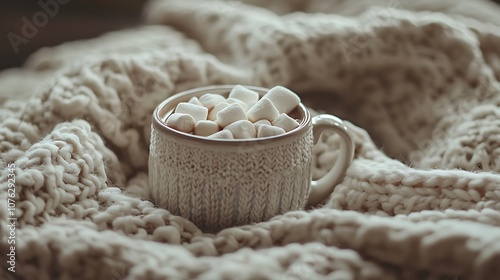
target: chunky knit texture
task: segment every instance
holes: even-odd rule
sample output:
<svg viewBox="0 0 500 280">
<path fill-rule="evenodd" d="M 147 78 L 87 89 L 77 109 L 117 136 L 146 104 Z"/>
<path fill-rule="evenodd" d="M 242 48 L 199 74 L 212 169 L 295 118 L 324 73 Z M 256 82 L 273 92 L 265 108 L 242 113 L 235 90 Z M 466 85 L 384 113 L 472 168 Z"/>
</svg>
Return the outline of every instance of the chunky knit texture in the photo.
<svg viewBox="0 0 500 280">
<path fill-rule="evenodd" d="M 500 279 L 500 9 L 491 2 L 477 0 L 409 1 L 329 1 L 315 0 L 273 1 L 249 0 L 244 3 L 205 1 L 151 1 L 144 15 L 150 25 L 113 33 L 95 39 L 44 49 L 33 55 L 23 69 L 0 73 L 0 154 L 1 164 L 15 163 L 17 220 L 16 275 L 25 279 L 419 279 Z M 324 92 L 321 104 L 343 119 L 350 120 L 356 147 L 355 160 L 324 206 L 314 210 L 290 212 L 266 222 L 227 229 L 215 234 L 202 233 L 194 224 L 149 202 L 147 165 L 152 108 L 171 94 L 190 88 L 215 84 L 251 84 L 269 88 L 279 83 L 303 95 Z M 315 149 L 314 177 L 321 176 L 337 159 L 333 149 L 339 145 L 337 137 L 326 137 Z M 0 205 L 2 276 L 9 276 L 5 256 L 7 249 L 7 167 L 1 171 Z"/>
</svg>

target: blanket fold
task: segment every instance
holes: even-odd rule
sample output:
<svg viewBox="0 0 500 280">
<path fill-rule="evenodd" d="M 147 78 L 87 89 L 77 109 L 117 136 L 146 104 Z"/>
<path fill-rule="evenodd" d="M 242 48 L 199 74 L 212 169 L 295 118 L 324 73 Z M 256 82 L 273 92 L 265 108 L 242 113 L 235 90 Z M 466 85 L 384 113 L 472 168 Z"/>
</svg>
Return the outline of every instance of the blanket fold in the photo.
<svg viewBox="0 0 500 280">
<path fill-rule="evenodd" d="M 0 162 L 5 168 L 0 171 L 0 247 L 3 255 L 1 279 L 29 279 L 435 279 L 500 279 L 500 26 L 500 7 L 487 1 L 356 1 L 247 1 L 152 0 L 144 10 L 144 25 L 86 40 L 38 50 L 22 68 L 0 73 Z M 291 212 L 257 224 L 225 229 L 215 234 L 203 233 L 191 222 L 154 205 L 149 198 L 147 164 L 152 110 L 163 100 L 181 90 L 217 84 L 243 84 L 269 87 L 280 84 L 297 92 L 305 101 L 320 96 L 321 108 L 346 120 L 356 145 L 355 158 L 342 181 L 324 204 L 314 209 Z M 339 139 L 335 135 L 324 135 L 314 150 L 313 178 L 322 177 L 338 158 Z M 8 271 L 9 235 L 15 234 L 15 272 Z M 15 198 L 8 197 L 11 188 L 15 188 Z M 9 227 L 14 216 L 16 229 Z"/>
</svg>

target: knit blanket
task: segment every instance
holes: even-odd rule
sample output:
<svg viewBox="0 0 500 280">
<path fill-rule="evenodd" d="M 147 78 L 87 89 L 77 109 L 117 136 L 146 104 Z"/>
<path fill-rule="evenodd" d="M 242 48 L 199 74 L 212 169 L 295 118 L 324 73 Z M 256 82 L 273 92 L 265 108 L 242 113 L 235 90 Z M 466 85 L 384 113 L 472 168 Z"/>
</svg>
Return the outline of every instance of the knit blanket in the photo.
<svg viewBox="0 0 500 280">
<path fill-rule="evenodd" d="M 158 0 L 147 3 L 142 26 L 106 34 L 101 37 L 38 50 L 22 67 L 0 73 L 0 158 L 3 168 L 0 173 L 1 279 L 464 279 L 500 279 L 500 23 L 500 7 L 490 1 L 395 1 L 249 0 L 242 2 L 179 0 Z M 291 212 L 260 223 L 225 229 L 217 233 L 204 233 L 191 222 L 154 205 L 149 198 L 147 164 L 152 110 L 168 96 L 187 89 L 218 84 L 238 84 L 268 87 L 281 84 L 297 92 L 305 100 L 317 98 L 311 109 L 324 110 L 346 119 L 356 145 L 354 161 L 327 201 L 313 209 Z M 320 178 L 337 160 L 339 139 L 326 134 L 314 149 L 313 178 Z"/>
</svg>

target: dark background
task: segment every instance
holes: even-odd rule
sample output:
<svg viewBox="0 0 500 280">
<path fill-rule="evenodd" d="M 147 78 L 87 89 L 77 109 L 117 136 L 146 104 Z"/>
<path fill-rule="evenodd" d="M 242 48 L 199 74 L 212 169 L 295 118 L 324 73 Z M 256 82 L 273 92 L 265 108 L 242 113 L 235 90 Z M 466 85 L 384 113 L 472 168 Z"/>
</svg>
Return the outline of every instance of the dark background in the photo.
<svg viewBox="0 0 500 280">
<path fill-rule="evenodd" d="M 95 37 L 107 32 L 133 26 L 140 22 L 142 9 L 145 0 L 59 0 L 62 4 L 54 0 L 35 0 L 31 1 L 15 0 L 0 0 L 0 69 L 21 66 L 28 56 L 41 47 L 58 45 L 62 42 Z M 31 38 L 25 37 L 29 42 L 19 44 L 17 54 L 7 34 L 14 33 L 23 37 L 22 29 L 25 24 L 23 17 L 33 23 L 33 16 L 40 12 L 47 14 L 39 4 L 39 1 L 45 3 L 57 3 L 58 9 L 52 16 L 47 15 L 47 23 L 36 28 L 36 35 Z M 39 22 L 43 23 L 43 16 Z"/>
<path fill-rule="evenodd" d="M 95 37 L 107 32 L 133 26 L 141 21 L 142 8 L 146 0 L 34 0 L 30 1 L 18 0 L 0 0 L 0 70 L 5 68 L 21 66 L 28 56 L 41 47 L 58 45 L 62 42 Z M 44 11 L 39 2 L 48 3 L 58 3 L 58 11 L 52 16 L 48 15 L 48 20 L 46 24 L 36 29 L 36 35 L 31 38 L 27 38 L 27 42 L 19 44 L 17 54 L 7 34 L 14 34 L 23 35 L 22 30 L 25 23 L 23 17 L 33 23 L 33 16 Z M 500 0 L 493 0 L 499 4 Z"/>
</svg>

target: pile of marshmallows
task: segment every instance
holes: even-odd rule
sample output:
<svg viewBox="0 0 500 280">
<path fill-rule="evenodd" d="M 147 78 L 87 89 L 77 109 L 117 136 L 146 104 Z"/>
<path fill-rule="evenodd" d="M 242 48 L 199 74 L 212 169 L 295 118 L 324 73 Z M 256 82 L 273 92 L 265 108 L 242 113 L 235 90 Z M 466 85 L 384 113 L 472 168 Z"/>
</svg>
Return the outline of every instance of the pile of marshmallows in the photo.
<svg viewBox="0 0 500 280">
<path fill-rule="evenodd" d="M 174 112 L 166 118 L 166 125 L 179 131 L 205 137 L 219 139 L 242 139 L 259 138 L 280 135 L 290 131 L 299 126 L 299 122 L 288 115 L 300 102 L 300 98 L 295 93 L 284 87 L 278 86 L 271 89 L 259 100 L 259 93 L 237 84 L 230 92 L 227 98 L 218 94 L 207 93 L 199 97 L 193 97 L 187 102 L 182 102 L 177 105 Z"/>
</svg>

